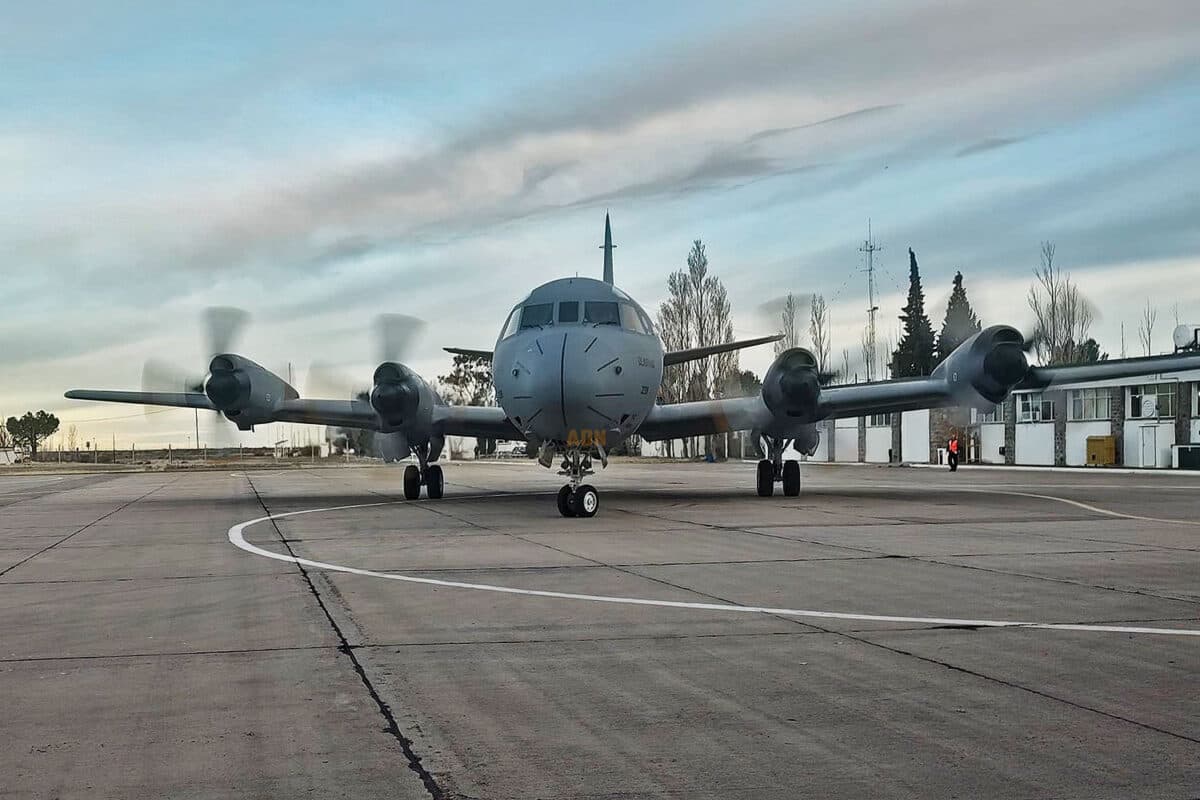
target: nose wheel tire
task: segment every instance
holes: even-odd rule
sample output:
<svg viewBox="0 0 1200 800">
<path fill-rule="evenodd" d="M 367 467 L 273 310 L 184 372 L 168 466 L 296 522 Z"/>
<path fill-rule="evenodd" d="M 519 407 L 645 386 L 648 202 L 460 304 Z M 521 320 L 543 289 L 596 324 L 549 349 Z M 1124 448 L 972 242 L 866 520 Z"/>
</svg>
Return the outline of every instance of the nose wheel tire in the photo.
<svg viewBox="0 0 1200 800">
<path fill-rule="evenodd" d="M 774 465 L 770 460 L 763 459 L 758 462 L 756 487 L 758 496 L 763 497 L 769 497 L 773 495 L 775 471 Z"/>
<path fill-rule="evenodd" d="M 444 477 L 441 465 L 433 464 L 427 468 L 425 479 L 427 495 L 429 499 L 442 499 L 444 491 Z"/>
<path fill-rule="evenodd" d="M 782 474 L 783 491 L 785 496 L 794 497 L 799 495 L 801 487 L 801 475 L 799 462 L 795 460 L 787 460 L 784 464 Z"/>
<path fill-rule="evenodd" d="M 592 485 L 582 484 L 569 497 L 569 504 L 575 516 L 587 518 L 593 517 L 597 512 L 599 504 L 598 492 Z"/>
<path fill-rule="evenodd" d="M 560 514 L 565 517 L 572 517 L 576 516 L 575 512 L 571 504 L 572 494 L 570 485 L 564 485 L 559 491 L 557 497 L 557 505 Z"/>
<path fill-rule="evenodd" d="M 403 477 L 403 487 L 404 495 L 406 500 L 415 500 L 419 498 L 421 485 L 420 470 L 416 465 L 410 464 L 405 469 Z"/>
</svg>

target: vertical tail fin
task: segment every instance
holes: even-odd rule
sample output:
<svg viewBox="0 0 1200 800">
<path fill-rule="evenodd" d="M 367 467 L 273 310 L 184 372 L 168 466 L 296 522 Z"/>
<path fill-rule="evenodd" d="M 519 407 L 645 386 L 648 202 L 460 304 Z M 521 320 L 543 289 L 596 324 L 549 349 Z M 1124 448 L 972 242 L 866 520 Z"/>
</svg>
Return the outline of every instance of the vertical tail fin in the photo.
<svg viewBox="0 0 1200 800">
<path fill-rule="evenodd" d="M 612 251 L 615 246 L 612 242 L 611 228 L 609 215 L 606 211 L 604 243 L 601 247 L 604 251 L 603 276 L 603 280 L 610 285 L 614 283 L 613 268 L 613 258 Z"/>
</svg>

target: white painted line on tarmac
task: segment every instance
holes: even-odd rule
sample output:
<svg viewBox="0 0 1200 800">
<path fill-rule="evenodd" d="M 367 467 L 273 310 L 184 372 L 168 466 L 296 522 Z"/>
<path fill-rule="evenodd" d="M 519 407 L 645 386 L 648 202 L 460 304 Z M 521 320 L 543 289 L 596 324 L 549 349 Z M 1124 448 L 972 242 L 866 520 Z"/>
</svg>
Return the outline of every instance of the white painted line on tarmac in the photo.
<svg viewBox="0 0 1200 800">
<path fill-rule="evenodd" d="M 298 516 L 400 504 L 406 501 L 385 501 L 285 512 L 261 517 L 236 524 L 228 530 L 228 541 L 246 552 L 272 559 L 318 569 L 415 584 L 516 595 L 612 604 L 771 615 L 805 618 L 963 627 L 1018 628 L 1045 630 L 1200 637 L 1200 629 L 1164 628 L 1090 624 L 1048 623 L 1006 620 L 988 620 L 868 614 L 849 612 L 746 606 L 723 603 L 707 603 L 550 591 L 436 579 L 370 570 L 297 557 L 264 549 L 246 541 L 243 532 L 251 526 L 274 520 Z M 1111 516 L 1142 520 L 1147 518 L 1123 514 L 1052 496 L 1009 492 L 1001 493 L 1068 503 Z M 469 495 L 455 499 L 475 499 L 498 495 Z M 987 493 L 989 490 L 963 489 L 975 493 Z M 1191 522 L 1176 520 L 1152 520 L 1159 522 Z M 514 496 L 518 492 L 499 496 Z"/>
</svg>

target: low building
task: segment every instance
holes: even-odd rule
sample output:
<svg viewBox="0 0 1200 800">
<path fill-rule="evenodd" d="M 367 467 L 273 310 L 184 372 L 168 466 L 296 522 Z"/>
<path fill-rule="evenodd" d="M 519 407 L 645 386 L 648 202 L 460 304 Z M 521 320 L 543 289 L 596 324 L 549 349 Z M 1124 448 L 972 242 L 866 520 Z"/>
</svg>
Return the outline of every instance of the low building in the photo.
<svg viewBox="0 0 1200 800">
<path fill-rule="evenodd" d="M 943 463 L 951 432 L 958 433 L 967 461 L 990 464 L 1065 466 L 1086 466 L 1089 437 L 1113 437 L 1114 467 L 1167 468 L 1173 465 L 1173 446 L 1188 444 L 1200 445 L 1200 370 L 1151 376 L 1136 383 L 1123 379 L 1064 384 L 1049 391 L 1016 391 L 1003 403 L 991 409 L 933 409 L 820 422 L 822 441 L 812 461 L 879 463 Z"/>
<path fill-rule="evenodd" d="M 1200 371 L 1155 375 L 1135 384 L 1127 379 L 1068 384 L 1050 391 L 1018 392 L 992 411 L 975 415 L 980 461 L 990 463 L 1086 466 L 1088 437 L 1114 437 L 1116 465 L 1144 468 L 1164 468 L 1172 465 L 1172 446 L 1184 444 L 1200 444 Z"/>
<path fill-rule="evenodd" d="M 1200 444 L 1200 370 L 1150 376 L 1136 383 L 1123 379 L 1064 384 L 1051 390 L 1014 392 L 1004 403 L 984 411 L 957 408 L 922 410 L 818 422 L 821 440 L 811 460 L 842 463 L 944 463 L 950 433 L 958 433 L 967 462 L 991 464 L 1065 466 L 1087 466 L 1088 437 L 1113 437 L 1114 466 L 1145 468 L 1170 468 L 1175 445 Z M 784 458 L 801 458 L 800 454 L 789 449 Z M 749 433 L 739 433 L 748 443 Z M 746 458 L 754 459 L 748 446 Z M 683 452 L 677 442 L 675 453 Z"/>
</svg>

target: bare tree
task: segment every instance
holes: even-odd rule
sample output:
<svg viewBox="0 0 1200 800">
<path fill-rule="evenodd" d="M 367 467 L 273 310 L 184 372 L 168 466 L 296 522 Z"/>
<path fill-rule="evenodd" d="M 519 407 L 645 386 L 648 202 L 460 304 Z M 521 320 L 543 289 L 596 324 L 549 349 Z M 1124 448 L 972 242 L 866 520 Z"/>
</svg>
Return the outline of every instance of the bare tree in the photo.
<svg viewBox="0 0 1200 800">
<path fill-rule="evenodd" d="M 2 424 L 0 424 L 0 449 L 8 449 L 12 447 L 11 437 L 6 427 Z M 1 414 L 0 418 L 2 418 Z"/>
<path fill-rule="evenodd" d="M 66 436 L 67 449 L 72 452 L 78 449 L 78 431 L 76 426 L 73 424 L 67 429 Z"/>
<path fill-rule="evenodd" d="M 813 295 L 810 306 L 810 318 L 809 335 L 813 345 L 813 351 L 816 358 L 819 373 L 828 373 L 831 369 L 830 357 L 831 349 L 831 325 L 828 307 L 823 295 Z"/>
<path fill-rule="evenodd" d="M 841 382 L 846 383 L 850 381 L 850 372 L 849 349 L 843 349 L 842 354 L 842 365 Z"/>
<path fill-rule="evenodd" d="M 1039 358 L 1046 364 L 1076 364 L 1081 358 L 1081 347 L 1094 320 L 1093 308 L 1071 279 L 1070 275 L 1054 264 L 1056 248 L 1053 242 L 1046 241 L 1041 244 L 1041 266 L 1034 270 L 1035 282 L 1030 288 L 1027 301 L 1035 316 L 1034 345 Z"/>
<path fill-rule="evenodd" d="M 733 340 L 731 313 L 727 291 L 720 280 L 708 272 L 708 260 L 702 240 L 695 240 L 687 258 L 687 269 L 672 273 L 668 280 L 669 298 L 660 305 L 658 316 L 660 330 L 666 350 L 680 350 L 724 343 Z M 723 354 L 667 368 L 660 394 L 665 403 L 709 399 L 736 378 L 738 361 L 735 354 Z M 684 455 L 688 457 L 688 442 L 684 441 Z M 705 438 L 711 450 L 711 438 Z"/>
<path fill-rule="evenodd" d="M 878 360 L 875 374 L 882 380 L 886 380 L 890 377 L 891 361 L 890 355 L 894 350 L 892 339 L 889 337 L 884 337 L 882 348 L 877 346 L 877 358 Z"/>
<path fill-rule="evenodd" d="M 710 311 L 715 344 L 734 341 L 731 311 L 731 307 L 725 287 L 717 279 L 712 298 L 712 305 Z M 738 384 L 740 374 L 737 350 L 719 354 L 714 357 L 714 372 L 711 383 L 705 395 L 711 397 L 728 392 L 730 388 Z"/>
<path fill-rule="evenodd" d="M 677 271 L 668 276 L 668 298 L 660 304 L 658 315 L 658 327 L 665 351 L 688 349 L 691 339 L 689 320 L 690 298 L 690 285 L 685 272 Z M 687 363 L 665 367 L 662 384 L 659 389 L 659 400 L 664 403 L 682 402 L 688 398 L 690 371 Z M 669 440 L 664 444 L 668 457 L 674 457 L 674 440 Z M 685 439 L 683 456 L 687 456 Z"/>
<path fill-rule="evenodd" d="M 865 377 L 868 382 L 870 382 L 875 366 L 875 350 L 871 346 L 869 328 L 864 327 L 860 339 L 861 355 L 864 365 Z"/>
<path fill-rule="evenodd" d="M 1147 299 L 1138 328 L 1139 339 L 1143 347 L 1144 355 L 1149 356 L 1153 354 L 1152 350 L 1153 340 L 1153 329 L 1155 325 L 1157 317 L 1157 310 L 1152 308 L 1149 299 Z"/>
<path fill-rule="evenodd" d="M 801 346 L 801 334 L 797 327 L 798 303 L 796 296 L 789 292 L 784 299 L 783 307 L 780 316 L 781 325 L 779 332 L 784 338 L 775 343 L 775 351 L 777 355 L 789 349 Z"/>
</svg>

